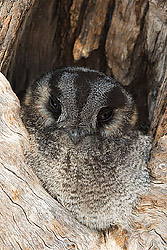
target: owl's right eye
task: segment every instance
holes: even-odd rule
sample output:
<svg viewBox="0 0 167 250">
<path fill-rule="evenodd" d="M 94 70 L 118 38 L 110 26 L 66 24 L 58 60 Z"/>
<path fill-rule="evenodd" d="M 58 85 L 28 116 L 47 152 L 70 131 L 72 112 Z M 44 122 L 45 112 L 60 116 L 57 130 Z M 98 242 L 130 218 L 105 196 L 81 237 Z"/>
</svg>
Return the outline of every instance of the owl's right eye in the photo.
<svg viewBox="0 0 167 250">
<path fill-rule="evenodd" d="M 101 109 L 98 114 L 97 118 L 98 122 L 102 124 L 102 123 L 106 123 L 106 122 L 110 121 L 113 115 L 113 110 L 112 109 L 108 107 L 105 107 Z"/>
<path fill-rule="evenodd" d="M 50 98 L 50 103 L 49 103 L 51 108 L 52 108 L 53 111 L 57 118 L 60 116 L 61 112 L 61 107 L 60 103 L 56 97 L 52 96 Z"/>
</svg>

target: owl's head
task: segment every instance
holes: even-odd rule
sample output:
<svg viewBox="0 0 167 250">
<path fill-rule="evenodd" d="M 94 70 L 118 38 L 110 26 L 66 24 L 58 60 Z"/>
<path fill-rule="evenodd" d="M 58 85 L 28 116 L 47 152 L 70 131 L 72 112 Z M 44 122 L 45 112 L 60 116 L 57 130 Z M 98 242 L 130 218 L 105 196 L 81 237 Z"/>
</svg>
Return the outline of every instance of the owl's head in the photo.
<svg viewBox="0 0 167 250">
<path fill-rule="evenodd" d="M 76 144 L 81 141 L 85 137 L 97 134 L 103 137 L 117 136 L 117 137 L 121 136 L 134 128 L 137 120 L 137 114 L 134 102 L 130 94 L 125 91 L 121 85 L 112 78 L 98 71 L 88 69 L 81 67 L 65 67 L 45 74 L 31 84 L 27 92 L 23 106 L 30 118 L 31 122 L 27 122 L 27 126 L 39 129 L 55 131 L 57 130 L 62 131 L 67 134 L 73 143 Z"/>
</svg>

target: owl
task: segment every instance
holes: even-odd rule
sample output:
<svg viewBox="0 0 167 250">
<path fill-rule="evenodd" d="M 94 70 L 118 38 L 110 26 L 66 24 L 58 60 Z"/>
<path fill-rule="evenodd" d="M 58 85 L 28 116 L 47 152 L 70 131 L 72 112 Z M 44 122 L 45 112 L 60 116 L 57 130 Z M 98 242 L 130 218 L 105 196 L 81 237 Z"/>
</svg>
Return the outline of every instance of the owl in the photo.
<svg viewBox="0 0 167 250">
<path fill-rule="evenodd" d="M 21 114 L 24 123 L 29 133 L 31 150 L 26 153 L 26 160 L 28 164 L 34 171 L 40 180 L 45 189 L 75 217 L 81 223 L 94 230 L 104 230 L 109 228 L 114 225 L 120 225 L 125 228 L 129 228 L 129 222 L 133 206 L 136 205 L 139 196 L 149 191 L 150 181 L 147 164 L 151 147 L 151 137 L 144 135 L 137 129 L 137 112 L 132 96 L 114 79 L 96 70 L 79 67 L 65 67 L 54 70 L 43 75 L 37 79 L 28 87 L 22 107 Z"/>
</svg>

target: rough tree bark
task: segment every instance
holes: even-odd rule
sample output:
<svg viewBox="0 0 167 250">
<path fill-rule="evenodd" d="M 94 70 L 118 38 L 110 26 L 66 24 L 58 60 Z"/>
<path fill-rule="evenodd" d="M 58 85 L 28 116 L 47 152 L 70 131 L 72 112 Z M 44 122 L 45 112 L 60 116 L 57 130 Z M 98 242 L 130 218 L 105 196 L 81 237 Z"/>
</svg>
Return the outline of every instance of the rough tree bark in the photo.
<svg viewBox="0 0 167 250">
<path fill-rule="evenodd" d="M 64 65 L 81 65 L 98 68 L 106 73 L 111 74 L 131 91 L 135 98 L 139 111 L 146 110 L 140 114 L 141 121 L 146 122 L 148 118 L 151 122 L 150 130 L 154 138 L 153 148 L 149 165 L 151 180 L 151 190 L 146 196 L 140 197 L 139 205 L 134 208 L 129 231 L 122 230 L 121 226 L 112 228 L 105 237 L 102 233 L 92 231 L 79 223 L 55 200 L 43 189 L 38 179 L 25 163 L 23 151 L 29 147 L 28 140 L 28 135 L 19 117 L 20 104 L 9 83 L 4 76 L 0 73 L 0 249 L 81 249 L 85 250 L 106 249 L 126 249 L 130 250 L 167 249 L 167 102 L 167 2 L 158 0 L 120 1 L 105 0 L 101 1 L 87 0 L 60 1 L 52 0 L 29 0 L 11 1 L 7 0 L 0 3 L 0 69 L 9 80 L 16 93 L 24 89 L 28 81 L 49 68 Z"/>
</svg>

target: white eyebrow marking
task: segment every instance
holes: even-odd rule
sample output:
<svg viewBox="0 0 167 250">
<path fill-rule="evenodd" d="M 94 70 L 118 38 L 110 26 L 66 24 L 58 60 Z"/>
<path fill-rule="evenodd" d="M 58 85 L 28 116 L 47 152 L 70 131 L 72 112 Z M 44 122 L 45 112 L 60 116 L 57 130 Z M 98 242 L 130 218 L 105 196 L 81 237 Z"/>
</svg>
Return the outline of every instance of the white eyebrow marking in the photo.
<svg viewBox="0 0 167 250">
<path fill-rule="evenodd" d="M 64 72 L 61 76 L 58 83 L 58 87 L 59 87 L 62 93 L 63 103 L 65 103 L 65 107 L 64 108 L 66 107 L 68 109 L 69 107 L 71 112 L 70 112 L 73 116 L 73 118 L 76 118 L 78 115 L 76 104 L 76 92 L 77 90 L 74 84 L 75 81 L 78 75 L 76 72 Z M 69 114 L 69 112 L 64 110 L 65 112 Z"/>
</svg>

